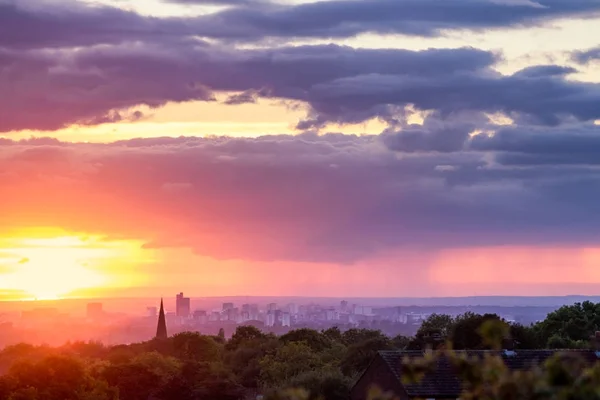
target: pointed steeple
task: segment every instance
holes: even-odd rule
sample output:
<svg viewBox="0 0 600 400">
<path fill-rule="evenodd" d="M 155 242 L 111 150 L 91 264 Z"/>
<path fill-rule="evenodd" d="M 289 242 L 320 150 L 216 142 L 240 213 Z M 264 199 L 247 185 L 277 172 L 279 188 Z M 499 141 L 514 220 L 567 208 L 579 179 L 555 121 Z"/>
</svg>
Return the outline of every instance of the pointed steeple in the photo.
<svg viewBox="0 0 600 400">
<path fill-rule="evenodd" d="M 156 335 L 156 339 L 167 339 L 168 336 L 167 331 L 166 321 L 163 303 L 163 299 L 161 298 L 160 310 Z"/>
</svg>

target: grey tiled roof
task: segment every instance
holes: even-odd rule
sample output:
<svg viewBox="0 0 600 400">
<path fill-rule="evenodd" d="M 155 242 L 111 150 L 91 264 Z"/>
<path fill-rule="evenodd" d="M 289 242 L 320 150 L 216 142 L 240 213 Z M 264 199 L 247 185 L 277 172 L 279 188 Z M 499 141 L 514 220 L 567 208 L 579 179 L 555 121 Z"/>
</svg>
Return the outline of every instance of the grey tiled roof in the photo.
<svg viewBox="0 0 600 400">
<path fill-rule="evenodd" d="M 433 372 L 426 374 L 422 380 L 415 384 L 403 384 L 409 397 L 428 398 L 458 398 L 462 391 L 461 382 L 455 373 L 449 358 L 442 356 L 437 358 L 437 364 Z M 597 361 L 598 357 L 594 351 L 588 350 L 570 350 L 566 351 L 544 350 L 516 350 L 512 353 L 501 351 L 456 351 L 456 355 L 466 355 L 470 357 L 482 357 L 486 354 L 500 355 L 508 368 L 512 370 L 518 370 L 542 363 L 555 354 L 560 353 L 578 354 L 590 363 Z M 401 365 L 405 358 L 415 359 L 424 357 L 424 351 L 380 351 L 379 354 L 396 378 L 401 381 Z"/>
</svg>

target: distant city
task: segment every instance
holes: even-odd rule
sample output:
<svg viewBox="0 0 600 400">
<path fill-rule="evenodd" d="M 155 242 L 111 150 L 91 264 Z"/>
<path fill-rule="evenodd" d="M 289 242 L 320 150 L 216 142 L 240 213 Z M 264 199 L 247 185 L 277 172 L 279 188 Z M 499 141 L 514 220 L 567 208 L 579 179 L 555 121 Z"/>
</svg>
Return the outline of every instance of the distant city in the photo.
<svg viewBox="0 0 600 400">
<path fill-rule="evenodd" d="M 217 334 L 222 328 L 229 337 L 239 325 L 252 325 L 266 332 L 281 334 L 297 328 L 325 329 L 336 326 L 343 330 L 355 327 L 377 329 L 391 336 L 400 335 L 413 336 L 425 318 L 434 313 L 441 313 L 455 316 L 469 311 L 480 314 L 495 313 L 509 321 L 527 325 L 545 318 L 548 313 L 563 305 L 585 300 L 600 301 L 598 298 L 581 296 L 536 298 L 512 297 L 497 297 L 438 299 L 356 299 L 239 297 L 235 298 L 189 298 L 183 292 L 165 299 L 166 319 L 170 334 L 186 331 L 198 331 L 204 334 Z M 37 344 L 60 345 L 70 341 L 100 341 L 106 344 L 126 344 L 150 339 L 156 334 L 159 299 L 146 299 L 65 300 L 50 302 L 24 302 L 0 303 L 0 347 L 23 342 Z"/>
</svg>

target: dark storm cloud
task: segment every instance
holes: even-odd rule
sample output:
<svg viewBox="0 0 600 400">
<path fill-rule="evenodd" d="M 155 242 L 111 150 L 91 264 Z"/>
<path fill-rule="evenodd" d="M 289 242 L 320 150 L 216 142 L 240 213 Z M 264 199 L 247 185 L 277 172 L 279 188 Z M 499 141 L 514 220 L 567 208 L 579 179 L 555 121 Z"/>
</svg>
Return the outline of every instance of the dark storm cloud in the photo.
<svg viewBox="0 0 600 400">
<path fill-rule="evenodd" d="M 586 166 L 533 166 L 529 168 L 493 167 L 482 153 L 472 152 L 405 154 L 401 157 L 384 146 L 379 137 L 367 136 L 302 134 L 297 136 L 266 136 L 256 139 L 212 138 L 167 138 L 139 139 L 109 144 L 68 144 L 61 146 L 39 142 L 16 142 L 0 151 L 0 169 L 13 171 L 0 187 L 4 212 L 0 216 L 1 226 L 12 226 L 21 214 L 33 218 L 40 224 L 60 223 L 64 228 L 122 237 L 133 237 L 144 240 L 154 247 L 186 246 L 203 255 L 227 259 L 352 262 L 406 246 L 426 248 L 500 245 L 547 245 L 555 243 L 590 243 L 600 238 L 600 218 L 596 201 L 600 188 L 600 171 Z M 43 209 L 35 202 L 25 200 L 31 198 L 44 198 Z"/>
<path fill-rule="evenodd" d="M 400 130 L 396 131 L 389 129 L 382 134 L 381 138 L 388 148 L 395 151 L 412 153 L 415 152 L 453 152 L 462 150 L 470 134 L 479 126 L 477 122 L 481 123 L 485 123 L 481 115 L 477 115 L 469 114 L 460 118 L 452 118 L 446 119 L 434 113 L 427 116 L 421 125 L 417 125 L 413 124 L 404 126 Z"/>
<path fill-rule="evenodd" d="M 417 52 L 404 50 L 369 50 L 330 45 L 279 48 L 266 50 L 227 50 L 203 46 L 188 46 L 184 49 L 158 46 L 124 46 L 73 51 L 35 52 L 0 51 L 0 85 L 5 88 L 0 94 L 0 131 L 27 129 L 52 130 L 71 124 L 96 124 L 102 121 L 136 120 L 140 117 L 136 112 L 121 110 L 143 104 L 155 108 L 170 101 L 213 100 L 212 90 L 245 92 L 246 96 L 230 98 L 230 102 L 249 101 L 255 96 L 273 96 L 294 100 L 308 100 L 307 94 L 316 84 L 341 78 L 374 73 L 416 76 L 434 76 L 454 71 L 475 70 L 491 65 L 497 58 L 494 54 L 473 49 L 431 50 Z"/>
<path fill-rule="evenodd" d="M 577 0 L 573 1 L 557 0 L 519 1 L 456 0 L 448 1 L 426 0 L 332 0 L 285 6 L 273 4 L 269 7 L 229 9 L 214 15 L 208 15 L 201 18 L 201 35 L 210 37 L 234 39 L 244 41 L 258 40 L 267 37 L 347 37 L 367 32 L 384 34 L 393 33 L 423 36 L 438 36 L 443 30 L 497 28 L 540 23 L 550 19 L 569 17 L 588 17 L 599 14 L 600 4 L 597 0 Z"/>
<path fill-rule="evenodd" d="M 542 128 L 522 127 L 507 127 L 497 130 L 493 136 L 482 134 L 472 137 L 467 145 L 470 150 L 493 152 L 499 153 L 496 158 L 501 164 L 510 165 L 600 165 L 600 126 L 589 124 L 572 127 Z"/>
<path fill-rule="evenodd" d="M 100 44 L 118 44 L 126 41 L 173 42 L 185 41 L 194 31 L 188 27 L 185 19 L 145 17 L 133 12 L 107 6 L 92 6 L 82 2 L 62 1 L 52 3 L 12 0 L 0 0 L 0 48 L 19 49 L 31 49 L 88 46 Z"/>
<path fill-rule="evenodd" d="M 140 105 L 157 107 L 169 102 L 214 101 L 214 91 L 231 92 L 228 103 L 237 104 L 256 100 L 260 96 L 303 102 L 310 106 L 310 115 L 297 126 L 304 130 L 318 128 L 327 122 L 359 123 L 376 117 L 394 125 L 402 121 L 405 106 L 413 105 L 418 109 L 435 111 L 444 116 L 467 111 L 506 113 L 520 123 L 554 125 L 570 120 L 586 121 L 600 118 L 600 84 L 565 80 L 570 68 L 548 65 L 528 68 L 508 76 L 497 73 L 490 68 L 499 58 L 496 54 L 470 48 L 415 51 L 387 49 L 358 49 L 333 45 L 286 47 L 267 49 L 244 50 L 189 43 L 176 46 L 124 45 L 72 50 L 34 51 L 0 50 L 0 83 L 4 90 L 0 91 L 0 131 L 29 129 L 52 130 L 73 124 L 93 125 L 101 123 L 140 119 L 143 115 L 133 108 Z"/>
<path fill-rule="evenodd" d="M 595 0 L 556 0 L 522 1 L 455 0 L 442 2 L 434 0 L 334 0 L 292 5 L 264 2 L 257 0 L 176 0 L 185 4 L 228 5 L 225 10 L 196 17 L 164 18 L 144 16 L 115 7 L 91 5 L 75 1 L 58 1 L 51 3 L 34 0 L 2 0 L 0 4 L 0 48 L 45 48 L 87 46 L 99 44 L 114 44 L 129 41 L 143 41 L 148 43 L 189 41 L 192 37 L 200 37 L 248 42 L 271 38 L 291 39 L 296 38 L 349 37 L 368 32 L 431 36 L 440 35 L 442 30 L 499 28 L 527 24 L 535 24 L 557 18 L 595 16 L 600 10 L 600 3 Z"/>
<path fill-rule="evenodd" d="M 574 118 L 584 121 L 600 118 L 600 85 L 595 83 L 585 83 L 565 80 L 563 76 L 537 72 L 531 75 L 531 69 L 524 74 L 520 72 L 507 76 L 493 73 L 489 71 L 471 72 L 460 72 L 438 76 L 418 77 L 403 75 L 372 74 L 339 79 L 331 82 L 315 85 L 307 97 L 317 116 L 314 126 L 319 124 L 320 120 L 344 122 L 353 119 L 356 111 L 372 110 L 371 117 L 378 117 L 378 106 L 389 104 L 401 105 L 414 104 L 417 108 L 427 110 L 436 110 L 446 115 L 465 110 L 492 112 L 501 112 L 530 123 L 550 125 L 557 125 L 566 118 Z"/>
</svg>

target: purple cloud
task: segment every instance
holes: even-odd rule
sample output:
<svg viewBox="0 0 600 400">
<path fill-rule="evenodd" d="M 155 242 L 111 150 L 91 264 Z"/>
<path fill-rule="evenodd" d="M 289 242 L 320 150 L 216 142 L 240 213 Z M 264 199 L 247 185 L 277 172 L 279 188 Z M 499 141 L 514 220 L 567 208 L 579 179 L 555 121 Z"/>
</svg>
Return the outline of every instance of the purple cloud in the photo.
<svg viewBox="0 0 600 400">
<path fill-rule="evenodd" d="M 277 260 L 352 262 L 406 246 L 413 248 L 444 248 L 466 246 L 591 243 L 600 237 L 595 198 L 600 190 L 598 169 L 585 165 L 557 166 L 540 164 L 527 168 L 496 165 L 485 152 L 471 151 L 408 154 L 398 157 L 378 136 L 322 135 L 305 134 L 297 136 L 266 136 L 256 139 L 213 138 L 140 139 L 109 144 L 63 144 L 59 146 L 32 142 L 14 142 L 0 151 L 0 170 L 11 170 L 11 176 L 1 176 L 0 194 L 4 200 L 0 222 L 4 226 L 12 226 L 23 214 L 41 224 L 59 224 L 68 229 L 144 239 L 151 246 L 185 246 L 210 257 Z M 43 209 L 25 198 L 44 198 Z"/>
</svg>

